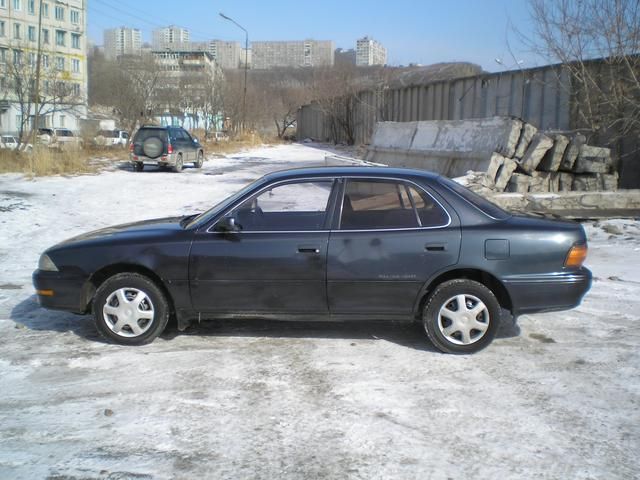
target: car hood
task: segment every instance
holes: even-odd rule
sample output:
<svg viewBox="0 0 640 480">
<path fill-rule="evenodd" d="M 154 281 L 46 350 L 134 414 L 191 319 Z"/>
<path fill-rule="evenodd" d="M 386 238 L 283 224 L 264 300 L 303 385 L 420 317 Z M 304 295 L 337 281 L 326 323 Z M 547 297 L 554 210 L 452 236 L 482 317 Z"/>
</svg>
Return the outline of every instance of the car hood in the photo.
<svg viewBox="0 0 640 480">
<path fill-rule="evenodd" d="M 63 247 L 99 241 L 114 241 L 121 240 L 131 241 L 137 239 L 141 239 L 156 238 L 166 236 L 171 236 L 175 233 L 185 230 L 181 225 L 181 221 L 184 217 L 171 217 L 141 221 L 127 224 L 112 226 L 79 235 L 64 241 L 55 247 Z"/>
</svg>

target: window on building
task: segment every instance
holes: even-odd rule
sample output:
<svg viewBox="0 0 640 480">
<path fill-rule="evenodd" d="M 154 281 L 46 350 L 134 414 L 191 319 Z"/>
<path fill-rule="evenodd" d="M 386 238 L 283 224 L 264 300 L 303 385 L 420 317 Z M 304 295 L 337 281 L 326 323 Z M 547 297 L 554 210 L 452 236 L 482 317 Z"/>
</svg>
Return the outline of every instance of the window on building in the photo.
<svg viewBox="0 0 640 480">
<path fill-rule="evenodd" d="M 42 57 L 42 67 L 46 69 L 47 68 L 49 67 L 49 55 L 45 54 L 43 54 Z"/>
<path fill-rule="evenodd" d="M 60 127 L 64 128 L 65 126 L 66 128 L 66 116 L 64 115 L 60 115 L 59 117 Z"/>
<path fill-rule="evenodd" d="M 30 52 L 29 55 L 29 65 L 33 68 L 35 68 L 37 63 L 37 54 L 34 52 Z"/>
<path fill-rule="evenodd" d="M 80 12 L 77 10 L 73 10 L 73 8 L 70 12 L 70 20 L 72 24 L 79 24 L 80 22 Z"/>
<path fill-rule="evenodd" d="M 34 15 L 35 15 L 35 0 L 28 0 L 28 13 Z"/>
<path fill-rule="evenodd" d="M 76 59 L 72 59 L 72 71 L 75 73 L 79 73 L 80 71 L 80 60 Z"/>
<path fill-rule="evenodd" d="M 33 26 L 28 26 L 28 40 L 32 42 L 35 42 L 36 40 L 36 28 Z"/>
<path fill-rule="evenodd" d="M 14 65 L 21 65 L 22 63 L 22 51 L 20 50 L 13 50 L 13 61 Z"/>
<path fill-rule="evenodd" d="M 7 55 L 7 48 L 0 48 L 0 63 L 6 63 Z"/>
<path fill-rule="evenodd" d="M 13 9 L 17 11 L 20 11 L 21 9 L 21 0 L 13 0 Z"/>
<path fill-rule="evenodd" d="M 62 71 L 66 70 L 65 69 L 65 61 L 64 57 L 62 57 L 58 56 L 57 58 L 56 56 L 56 66 L 57 70 Z"/>
<path fill-rule="evenodd" d="M 72 47 L 76 49 L 80 49 L 80 35 L 78 34 L 73 33 L 71 36 L 72 43 Z"/>
<path fill-rule="evenodd" d="M 14 32 L 13 38 L 18 40 L 21 39 L 21 24 L 17 23 L 14 23 Z"/>
<path fill-rule="evenodd" d="M 77 97 L 81 96 L 80 95 L 80 84 L 74 83 L 73 86 L 73 95 Z"/>
<path fill-rule="evenodd" d="M 0 0 L 0 8 L 6 8 L 6 0 Z"/>
<path fill-rule="evenodd" d="M 5 37 L 5 21 L 0 20 L 0 37 Z"/>
<path fill-rule="evenodd" d="M 64 7 L 60 6 L 55 6 L 55 19 L 60 21 L 64 21 L 65 16 L 64 11 Z"/>
<path fill-rule="evenodd" d="M 62 30 L 56 30 L 56 45 L 59 46 L 65 46 L 66 44 L 66 32 Z"/>
<path fill-rule="evenodd" d="M 50 82 L 47 80 L 46 79 L 43 83 L 43 92 L 48 95 L 50 92 Z"/>
<path fill-rule="evenodd" d="M 49 4 L 47 3 L 43 3 L 42 6 L 42 15 L 43 17 L 48 18 L 49 16 Z"/>
<path fill-rule="evenodd" d="M 44 44 L 48 44 L 50 43 L 50 39 L 49 30 L 47 29 L 43 29 L 42 32 L 42 36 L 43 40 L 42 40 Z"/>
</svg>

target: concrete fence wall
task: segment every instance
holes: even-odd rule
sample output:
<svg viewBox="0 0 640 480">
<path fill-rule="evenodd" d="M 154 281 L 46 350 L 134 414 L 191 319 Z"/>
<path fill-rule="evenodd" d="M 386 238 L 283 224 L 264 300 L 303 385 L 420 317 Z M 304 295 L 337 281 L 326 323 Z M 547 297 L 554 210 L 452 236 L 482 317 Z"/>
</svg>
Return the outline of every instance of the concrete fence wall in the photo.
<svg viewBox="0 0 640 480">
<path fill-rule="evenodd" d="M 543 130 L 574 130 L 579 128 L 570 77 L 566 69 L 558 65 L 482 75 L 395 89 L 359 92 L 353 116 L 355 144 L 366 144 L 370 142 L 376 122 L 381 121 L 459 120 L 509 115 L 521 118 Z M 311 104 L 301 107 L 298 113 L 298 137 L 326 141 L 349 142 L 341 128 L 332 128 L 330 117 L 324 114 L 320 105 Z M 623 159 L 620 164 L 621 186 L 640 187 L 640 162 L 637 155 L 640 143 L 637 138 L 625 139 L 618 153 Z M 594 144 L 607 142 L 595 139 Z"/>
</svg>

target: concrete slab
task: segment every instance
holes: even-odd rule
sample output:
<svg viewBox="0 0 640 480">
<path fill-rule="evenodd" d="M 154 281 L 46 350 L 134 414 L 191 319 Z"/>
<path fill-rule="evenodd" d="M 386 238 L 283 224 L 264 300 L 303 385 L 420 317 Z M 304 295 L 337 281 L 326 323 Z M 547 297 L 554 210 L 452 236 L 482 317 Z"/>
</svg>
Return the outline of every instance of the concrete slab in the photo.
<svg viewBox="0 0 640 480">
<path fill-rule="evenodd" d="M 516 161 L 505 157 L 503 165 L 499 170 L 496 179 L 495 186 L 497 191 L 504 191 L 508 183 L 516 169 L 518 165 Z"/>
<path fill-rule="evenodd" d="M 520 138 L 515 152 L 514 157 L 521 159 L 524 155 L 531 141 L 535 135 L 539 131 L 535 126 L 528 123 L 524 123 L 521 132 Z"/>
<path fill-rule="evenodd" d="M 570 141 L 564 153 L 562 161 L 559 170 L 567 172 L 571 172 L 576 161 L 581 147 L 586 143 L 586 137 L 580 134 L 573 137 Z"/>
<path fill-rule="evenodd" d="M 564 153 L 569 144 L 569 138 L 564 135 L 557 134 L 553 136 L 554 143 L 550 150 L 547 153 L 537 167 L 540 170 L 551 172 L 555 172 L 559 170 Z"/>
<path fill-rule="evenodd" d="M 514 173 L 509 181 L 507 186 L 506 191 L 510 192 L 521 193 L 528 193 L 530 184 L 531 180 L 531 177 L 525 174 Z"/>
<path fill-rule="evenodd" d="M 547 152 L 553 145 L 553 140 L 545 134 L 538 132 L 531 141 L 524 155 L 519 163 L 520 168 L 524 171 L 530 174 L 535 171 L 541 161 Z"/>
</svg>

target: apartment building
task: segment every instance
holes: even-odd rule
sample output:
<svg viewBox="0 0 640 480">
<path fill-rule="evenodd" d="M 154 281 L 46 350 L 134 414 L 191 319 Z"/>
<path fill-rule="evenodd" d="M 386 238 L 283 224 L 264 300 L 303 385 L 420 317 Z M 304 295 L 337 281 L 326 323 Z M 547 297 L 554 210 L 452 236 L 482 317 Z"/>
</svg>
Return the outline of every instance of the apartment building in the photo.
<svg viewBox="0 0 640 480">
<path fill-rule="evenodd" d="M 67 0 L 63 2 L 51 0 L 0 0 L 0 133 L 18 134 L 22 129 L 25 133 L 34 128 L 36 88 L 39 93 L 38 126 L 79 130 L 79 120 L 86 117 L 87 107 L 87 73 L 86 0 Z M 40 12 L 42 18 L 41 29 L 38 28 Z M 38 76 L 37 61 L 40 56 L 40 67 Z"/>
<path fill-rule="evenodd" d="M 123 27 L 108 29 L 104 31 L 104 50 L 106 58 L 115 59 L 124 55 L 129 55 L 140 56 L 142 47 L 142 34 L 140 29 Z"/>
<path fill-rule="evenodd" d="M 171 25 L 166 27 L 154 30 L 152 34 L 152 46 L 154 50 L 170 50 L 180 51 L 189 50 L 190 36 L 188 29 L 172 25 Z"/>
<path fill-rule="evenodd" d="M 260 41 L 251 43 L 251 69 L 267 69 L 279 67 L 305 67 L 332 66 L 334 63 L 334 41 L 329 41 L 304 40 L 302 41 Z"/>
<path fill-rule="evenodd" d="M 386 65 L 387 61 L 387 50 L 381 43 L 367 36 L 357 40 L 356 45 L 356 65 L 363 66 Z"/>
<path fill-rule="evenodd" d="M 241 61 L 242 48 L 239 42 L 218 40 L 205 41 L 207 42 L 191 42 L 191 50 L 198 51 L 205 51 L 211 54 L 218 64 L 223 69 L 235 69 L 239 68 Z"/>
</svg>

